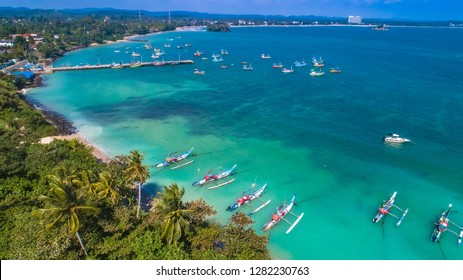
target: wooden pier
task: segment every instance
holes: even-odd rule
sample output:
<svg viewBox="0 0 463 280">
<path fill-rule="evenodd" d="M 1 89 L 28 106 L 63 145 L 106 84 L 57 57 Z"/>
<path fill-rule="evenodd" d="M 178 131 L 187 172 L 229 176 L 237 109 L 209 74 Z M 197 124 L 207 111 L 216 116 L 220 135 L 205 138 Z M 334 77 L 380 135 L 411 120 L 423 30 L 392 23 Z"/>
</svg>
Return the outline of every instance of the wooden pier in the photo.
<svg viewBox="0 0 463 280">
<path fill-rule="evenodd" d="M 42 73 L 43 74 L 50 74 L 59 71 L 66 71 L 85 70 L 106 69 L 111 68 L 115 69 L 126 68 L 131 68 L 151 66 L 169 66 L 185 64 L 194 64 L 194 60 L 177 60 L 173 61 L 167 61 L 145 62 L 134 63 L 112 64 L 88 65 L 74 66 L 46 67 Z"/>
</svg>

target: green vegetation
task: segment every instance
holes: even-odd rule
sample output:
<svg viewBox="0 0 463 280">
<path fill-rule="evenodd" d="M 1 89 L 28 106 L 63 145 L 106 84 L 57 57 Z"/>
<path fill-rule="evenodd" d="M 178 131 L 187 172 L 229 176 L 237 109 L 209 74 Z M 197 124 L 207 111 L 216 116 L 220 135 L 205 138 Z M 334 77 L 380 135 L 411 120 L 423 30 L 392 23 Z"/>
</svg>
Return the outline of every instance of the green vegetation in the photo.
<svg viewBox="0 0 463 280">
<path fill-rule="evenodd" d="M 140 187 L 149 177 L 148 167 L 143 164 L 143 154 L 134 150 L 128 155 L 117 156 L 108 163 L 101 162 L 92 156 L 91 149 L 76 140 L 70 141 L 54 141 L 47 145 L 37 144 L 41 137 L 56 134 L 56 129 L 47 122 L 42 114 L 29 106 L 17 93 L 10 76 L 0 75 L 0 259 L 164 259 L 175 260 L 198 259 L 268 259 L 267 237 L 257 235 L 250 227 L 253 221 L 244 214 L 233 215 L 226 227 L 211 222 L 207 219 L 216 213 L 203 199 L 192 201 L 183 201 L 184 189 L 174 184 L 164 187 L 152 201 L 149 209 L 140 207 Z"/>
<path fill-rule="evenodd" d="M 145 34 L 153 32 L 172 30 L 177 26 L 154 18 L 150 18 L 146 19 L 141 22 L 137 19 L 118 16 L 109 17 L 101 15 L 91 15 L 76 17 L 63 17 L 51 14 L 47 16 L 31 16 L 16 18 L 7 18 L 2 21 L 0 25 L 0 38 L 7 38 L 14 34 L 37 34 L 36 39 L 40 37 L 40 41 L 36 41 L 31 37 L 28 39 L 18 36 L 14 40 L 14 46 L 10 52 L 2 54 L 1 58 L 3 62 L 12 58 L 23 59 L 27 59 L 32 62 L 38 58 L 53 58 L 62 55 L 65 51 L 88 46 L 92 43 L 104 43 L 108 41 L 114 41 L 122 39 L 126 36 L 137 34 Z"/>
<path fill-rule="evenodd" d="M 208 31 L 221 32 L 231 32 L 230 27 L 227 23 L 223 22 L 215 22 L 217 23 L 213 23 L 209 25 L 208 25 L 207 29 Z"/>
</svg>

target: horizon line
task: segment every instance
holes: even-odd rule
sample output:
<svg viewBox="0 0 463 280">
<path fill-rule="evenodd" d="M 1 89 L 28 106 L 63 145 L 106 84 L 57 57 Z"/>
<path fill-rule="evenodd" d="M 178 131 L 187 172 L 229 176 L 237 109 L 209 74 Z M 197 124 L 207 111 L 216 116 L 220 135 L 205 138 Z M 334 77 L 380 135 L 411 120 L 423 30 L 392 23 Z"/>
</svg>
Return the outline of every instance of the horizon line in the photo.
<svg viewBox="0 0 463 280">
<path fill-rule="evenodd" d="M 167 10 L 163 11 L 159 10 L 158 11 L 142 9 L 127 9 L 107 7 L 94 7 L 72 8 L 32 8 L 21 6 L 1 6 L 0 10 L 5 8 L 14 9 L 42 10 L 47 11 L 57 11 L 74 10 L 74 11 L 90 9 L 99 10 L 110 10 L 125 11 L 136 12 L 143 11 L 151 13 L 165 13 L 180 12 L 195 13 L 212 15 L 225 16 L 248 16 L 271 17 L 282 17 L 287 18 L 296 17 L 313 17 L 339 19 L 347 18 L 350 16 L 360 16 L 364 20 L 371 20 L 375 19 L 384 20 L 400 21 L 421 22 L 428 22 L 463 21 L 463 19 L 415 19 L 394 17 L 390 18 L 378 17 L 364 17 L 361 15 L 355 15 L 351 14 L 343 16 L 335 16 L 309 15 L 297 15 L 267 14 L 252 13 L 246 14 L 238 14 L 216 13 L 198 11 L 182 10 Z"/>
</svg>

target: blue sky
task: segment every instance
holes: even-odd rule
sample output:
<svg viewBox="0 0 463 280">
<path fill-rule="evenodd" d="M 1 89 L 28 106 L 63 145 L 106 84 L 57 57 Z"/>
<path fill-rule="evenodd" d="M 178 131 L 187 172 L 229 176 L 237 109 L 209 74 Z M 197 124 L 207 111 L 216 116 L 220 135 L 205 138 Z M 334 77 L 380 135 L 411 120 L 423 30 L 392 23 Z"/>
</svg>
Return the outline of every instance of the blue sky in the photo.
<svg viewBox="0 0 463 280">
<path fill-rule="evenodd" d="M 228 14 L 295 15 L 309 15 L 345 17 L 351 15 L 358 15 L 364 18 L 391 18 L 425 20 L 448 20 L 452 19 L 463 20 L 463 0 L 130 0 L 23 0 L 0 0 L 0 6 L 7 6 L 51 9 L 100 7 L 107 7 L 136 10 L 140 9 L 152 11 L 170 11 L 178 10 Z"/>
</svg>

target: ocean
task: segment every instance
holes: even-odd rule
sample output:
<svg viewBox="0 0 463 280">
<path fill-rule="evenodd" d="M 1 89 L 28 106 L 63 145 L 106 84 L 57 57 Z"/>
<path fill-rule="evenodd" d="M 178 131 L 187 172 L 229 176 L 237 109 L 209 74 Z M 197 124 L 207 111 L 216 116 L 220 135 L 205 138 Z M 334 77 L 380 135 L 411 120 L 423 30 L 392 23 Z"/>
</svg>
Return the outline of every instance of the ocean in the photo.
<svg viewBox="0 0 463 280">
<path fill-rule="evenodd" d="M 203 198 L 218 211 L 212 220 L 225 224 L 232 215 L 224 209 L 254 184 L 258 186 L 269 183 L 261 200 L 271 200 L 270 204 L 252 216 L 255 231 L 270 236 L 269 247 L 273 259 L 304 260 L 418 260 L 463 259 L 463 248 L 457 246 L 457 237 L 448 231 L 442 234 L 440 243 L 433 243 L 430 239 L 436 221 L 449 204 L 453 204 L 452 221 L 463 226 L 463 78 L 463 28 L 445 28 L 390 27 L 388 31 L 374 31 L 370 28 L 313 26 L 309 27 L 267 27 L 233 28 L 230 33 L 196 32 L 171 32 L 145 36 L 155 48 L 165 49 L 164 60 L 193 59 L 193 65 L 59 72 L 45 77 L 46 86 L 30 91 L 29 98 L 62 114 L 75 124 L 80 133 L 112 156 L 136 149 L 146 153 L 145 164 L 154 166 L 172 152 L 184 152 L 194 146 L 194 163 L 176 170 L 151 168 L 151 177 L 143 190 L 152 196 L 164 186 L 175 182 L 186 189 L 185 200 Z M 54 66 L 121 62 L 152 61 L 152 50 L 145 50 L 143 42 L 125 42 L 116 44 L 88 48 L 72 52 L 55 62 Z M 297 194 L 294 215 L 305 214 L 290 234 L 284 234 L 290 225 L 282 220 L 268 234 L 259 231 L 280 204 L 288 201 Z M 223 171 L 237 163 L 235 182 L 213 190 L 190 185 L 210 170 Z M 389 215 L 378 223 L 371 222 L 380 204 L 389 197 L 397 190 L 396 206 L 410 210 L 399 228 L 396 219 Z M 324 77 L 313 77 L 309 75 L 312 57 L 325 60 Z M 411 139 L 412 143 L 386 145 L 381 137 L 389 133 L 396 133 Z M 284 73 L 272 67 L 273 63 L 281 63 L 287 68 L 293 67 L 294 73 Z M 239 210 L 248 213 L 263 202 L 256 200 Z M 213 62 L 211 54 L 220 54 L 221 50 L 228 51 L 221 62 Z M 306 61 L 307 67 L 294 67 L 293 61 Z M 341 74 L 329 73 L 330 67 L 339 67 Z M 254 71 L 241 70 L 244 60 Z M 208 60 L 193 55 L 199 49 Z M 195 69 L 205 71 L 205 75 L 193 75 Z M 401 216 L 400 210 L 393 208 L 392 213 Z M 140 57 L 131 57 L 132 52 L 141 53 Z M 290 224 L 296 217 L 287 214 Z M 261 54 L 270 55 L 271 59 L 262 59 Z M 171 48 L 162 47 L 170 42 Z"/>
</svg>

